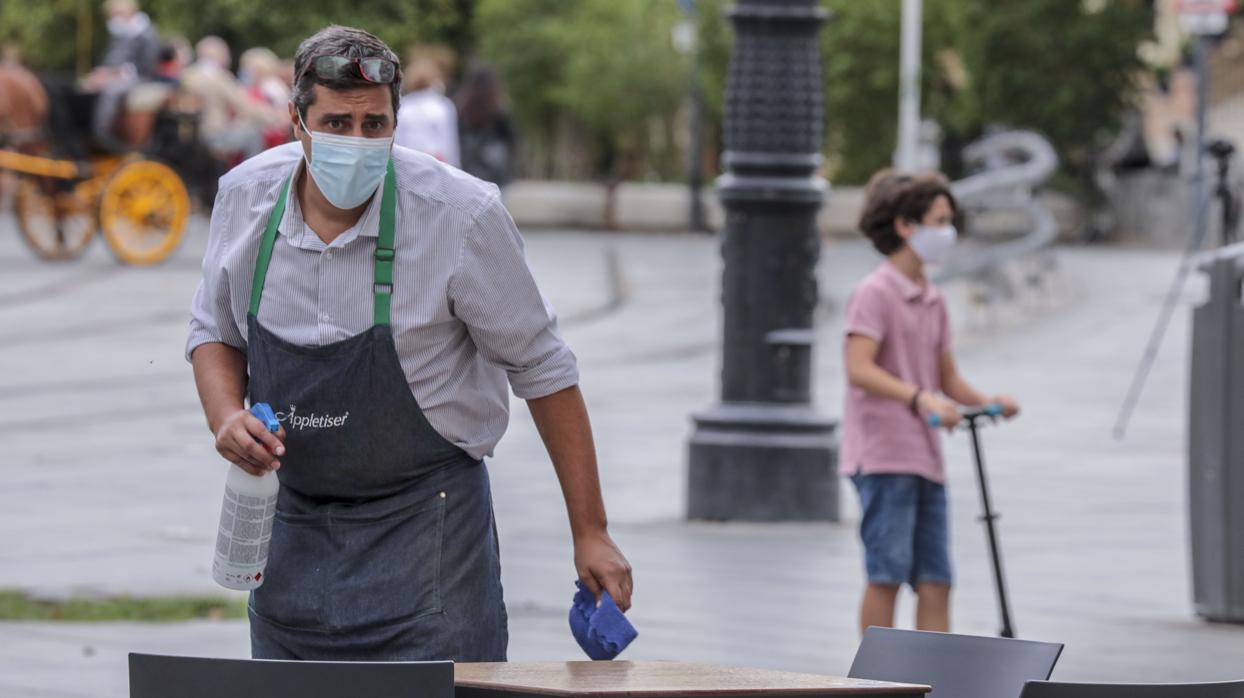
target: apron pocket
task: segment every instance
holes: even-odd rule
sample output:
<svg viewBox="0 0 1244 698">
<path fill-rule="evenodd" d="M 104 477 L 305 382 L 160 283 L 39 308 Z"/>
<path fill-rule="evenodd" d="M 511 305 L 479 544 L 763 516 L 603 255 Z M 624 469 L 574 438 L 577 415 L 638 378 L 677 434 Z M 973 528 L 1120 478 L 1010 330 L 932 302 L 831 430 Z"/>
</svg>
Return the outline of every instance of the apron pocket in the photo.
<svg viewBox="0 0 1244 698">
<path fill-rule="evenodd" d="M 332 530 L 336 553 L 328 564 L 333 573 L 324 598 L 326 620 L 329 627 L 335 630 L 374 627 L 398 623 L 441 612 L 441 561 L 444 536 L 445 500 L 443 493 L 437 493 L 420 503 L 415 503 L 398 512 L 377 517 L 358 514 L 332 516 Z"/>
<path fill-rule="evenodd" d="M 283 626 L 323 631 L 325 623 L 323 590 L 332 573 L 331 558 L 325 553 L 333 547 L 330 528 L 318 517 L 284 515 L 278 510 L 274 521 L 268 562 L 262 586 L 253 591 L 250 603 L 252 612 L 265 619 Z"/>
</svg>

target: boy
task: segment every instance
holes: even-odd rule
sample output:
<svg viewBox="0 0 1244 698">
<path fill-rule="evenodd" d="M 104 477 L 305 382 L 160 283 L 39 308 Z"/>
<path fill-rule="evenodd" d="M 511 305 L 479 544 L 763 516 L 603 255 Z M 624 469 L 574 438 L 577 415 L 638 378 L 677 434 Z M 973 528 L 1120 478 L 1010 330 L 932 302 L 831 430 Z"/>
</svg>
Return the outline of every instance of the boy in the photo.
<svg viewBox="0 0 1244 698">
<path fill-rule="evenodd" d="M 951 350 L 950 325 L 943 296 L 925 277 L 925 265 L 942 263 L 958 237 L 953 222 L 958 207 L 942 175 L 908 175 L 883 170 L 871 179 L 859 228 L 886 260 L 857 286 L 848 304 L 845 355 L 849 385 L 844 410 L 840 470 L 856 485 L 862 509 L 861 529 L 868 583 L 860 608 L 860 631 L 870 626 L 893 627 L 896 598 L 902 584 L 909 583 L 917 593 L 916 628 L 948 632 L 950 587 L 952 582 L 944 473 L 939 438 L 927 420 L 934 414 L 948 431 L 960 422 L 958 407 L 998 404 L 1007 418 L 1018 415 L 1019 405 L 1008 396 L 988 397 L 975 389 L 958 373 Z"/>
</svg>

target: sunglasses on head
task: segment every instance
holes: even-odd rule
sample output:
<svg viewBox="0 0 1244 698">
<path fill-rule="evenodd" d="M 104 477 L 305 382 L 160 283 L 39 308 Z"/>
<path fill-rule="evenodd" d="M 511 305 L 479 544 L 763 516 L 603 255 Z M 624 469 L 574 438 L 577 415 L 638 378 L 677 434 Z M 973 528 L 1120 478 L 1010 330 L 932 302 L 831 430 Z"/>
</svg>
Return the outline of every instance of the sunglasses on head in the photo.
<svg viewBox="0 0 1244 698">
<path fill-rule="evenodd" d="M 382 84 L 393 83 L 397 74 L 397 66 L 395 62 L 385 58 L 374 57 L 362 58 L 353 58 L 335 55 L 326 55 L 313 58 L 298 79 L 313 71 L 318 78 L 325 80 L 333 80 L 358 77 L 373 83 Z"/>
</svg>

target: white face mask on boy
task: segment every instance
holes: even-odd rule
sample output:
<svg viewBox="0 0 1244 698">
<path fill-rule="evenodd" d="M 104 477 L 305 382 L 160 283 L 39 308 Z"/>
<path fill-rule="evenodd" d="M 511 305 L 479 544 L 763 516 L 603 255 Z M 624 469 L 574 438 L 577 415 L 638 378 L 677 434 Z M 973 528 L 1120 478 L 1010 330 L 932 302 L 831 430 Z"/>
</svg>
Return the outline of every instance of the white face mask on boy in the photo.
<svg viewBox="0 0 1244 698">
<path fill-rule="evenodd" d="M 943 263 L 956 243 L 957 237 L 957 231 L 953 225 L 935 226 L 929 226 L 917 225 L 915 231 L 906 242 L 925 264 L 938 264 Z"/>
</svg>

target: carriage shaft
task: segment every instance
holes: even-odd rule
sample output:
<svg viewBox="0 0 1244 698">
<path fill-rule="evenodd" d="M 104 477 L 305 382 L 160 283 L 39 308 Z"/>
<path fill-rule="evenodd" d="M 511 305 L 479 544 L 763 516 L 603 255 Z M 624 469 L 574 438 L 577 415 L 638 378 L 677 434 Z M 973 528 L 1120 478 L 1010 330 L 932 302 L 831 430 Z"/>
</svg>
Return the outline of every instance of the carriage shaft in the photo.
<svg viewBox="0 0 1244 698">
<path fill-rule="evenodd" d="M 0 170 L 8 170 L 25 174 L 63 179 L 82 179 L 88 176 L 75 162 L 30 155 L 0 149 Z"/>
</svg>

